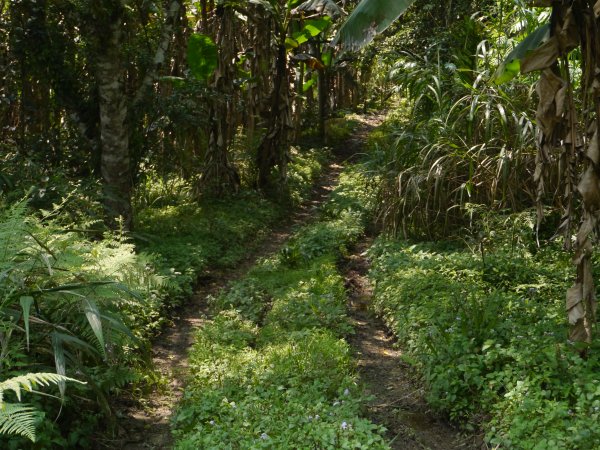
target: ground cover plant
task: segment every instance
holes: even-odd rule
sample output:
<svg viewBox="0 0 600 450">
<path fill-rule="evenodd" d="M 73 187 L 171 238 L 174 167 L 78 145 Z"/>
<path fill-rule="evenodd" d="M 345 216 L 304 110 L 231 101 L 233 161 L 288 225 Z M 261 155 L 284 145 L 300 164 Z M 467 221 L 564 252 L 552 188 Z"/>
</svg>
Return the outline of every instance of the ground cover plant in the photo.
<svg viewBox="0 0 600 450">
<path fill-rule="evenodd" d="M 346 296 L 343 282 L 335 261 L 363 234 L 371 196 L 365 195 L 366 179 L 358 170 L 349 170 L 341 175 L 340 183 L 323 209 L 320 219 L 299 229 L 279 253 L 264 260 L 245 277 L 212 300 L 215 316 L 211 323 L 199 330 L 190 357 L 193 374 L 184 400 L 174 422 L 178 449 L 219 447 L 227 448 L 388 448 L 381 436 L 382 429 L 361 417 L 361 406 L 364 401 L 354 370 L 348 344 L 342 337 L 353 331 L 346 316 Z"/>
<path fill-rule="evenodd" d="M 253 249 L 277 219 L 307 196 L 327 157 L 327 151 L 306 151 L 290 165 L 292 181 L 286 203 L 270 201 L 250 192 L 242 192 L 225 200 L 209 199 L 199 202 L 191 196 L 191 189 L 181 179 L 175 192 L 155 180 L 146 184 L 146 190 L 153 192 L 137 203 L 145 206 L 139 211 L 136 234 L 105 232 L 102 239 L 90 239 L 89 224 L 73 222 L 75 216 L 61 212 L 62 204 L 40 214 L 34 212 L 26 200 L 2 209 L 0 225 L 0 240 L 2 251 L 0 259 L 0 290 L 2 301 L 0 305 L 1 347 L 0 371 L 5 378 L 12 379 L 28 372 L 55 372 L 62 376 L 67 375 L 83 383 L 67 384 L 62 380 L 48 391 L 57 397 L 53 402 L 46 397 L 26 398 L 30 405 L 23 406 L 29 416 L 22 427 L 5 425 L 0 434 L 21 434 L 24 438 L 0 437 L 7 448 L 21 448 L 34 437 L 38 446 L 78 447 L 91 445 L 91 430 L 101 422 L 113 427 L 110 397 L 117 393 L 140 392 L 159 380 L 149 366 L 148 355 L 149 341 L 169 320 L 169 311 L 189 298 L 197 278 L 204 270 L 231 267 Z M 83 407 L 78 403 L 82 397 L 87 399 Z M 7 393 L 7 401 L 12 401 L 13 393 Z"/>
<path fill-rule="evenodd" d="M 400 344 L 406 351 L 406 360 L 417 367 L 428 387 L 430 403 L 456 420 L 482 426 L 488 442 L 501 448 L 546 449 L 575 448 L 595 448 L 600 445 L 600 435 L 596 426 L 600 406 L 598 368 L 600 363 L 595 350 L 587 359 L 581 356 L 577 344 L 567 340 L 567 329 L 562 291 L 569 278 L 570 262 L 568 256 L 560 252 L 556 243 L 537 248 L 534 238 L 535 213 L 524 213 L 517 215 L 488 217 L 492 224 L 484 241 L 470 248 L 462 242 L 410 242 L 381 237 L 371 251 L 373 262 L 371 275 L 376 285 L 374 307 L 397 336 Z"/>
</svg>

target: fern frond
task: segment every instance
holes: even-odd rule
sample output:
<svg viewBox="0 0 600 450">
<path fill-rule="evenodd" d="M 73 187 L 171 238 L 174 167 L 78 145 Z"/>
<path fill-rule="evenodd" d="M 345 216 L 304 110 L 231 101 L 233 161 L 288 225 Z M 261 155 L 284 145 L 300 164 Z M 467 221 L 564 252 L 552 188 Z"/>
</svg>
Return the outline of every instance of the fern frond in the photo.
<svg viewBox="0 0 600 450">
<path fill-rule="evenodd" d="M 6 403 L 2 403 L 0 406 L 0 434 L 13 435 L 20 435 L 29 439 L 34 443 L 36 439 L 35 432 L 35 408 L 25 405 Z"/>
<path fill-rule="evenodd" d="M 32 392 L 37 385 L 45 386 L 62 383 L 69 381 L 86 384 L 78 380 L 54 373 L 31 373 L 11 378 L 0 383 L 0 408 L 4 406 L 3 399 L 4 391 L 14 391 L 19 401 L 21 401 L 21 391 Z"/>
</svg>

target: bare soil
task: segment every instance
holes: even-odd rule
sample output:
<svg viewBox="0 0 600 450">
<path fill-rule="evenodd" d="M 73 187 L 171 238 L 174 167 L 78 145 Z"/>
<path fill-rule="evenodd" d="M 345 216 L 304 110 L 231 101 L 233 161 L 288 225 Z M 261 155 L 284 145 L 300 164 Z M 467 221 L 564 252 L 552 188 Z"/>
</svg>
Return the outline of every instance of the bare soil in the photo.
<svg viewBox="0 0 600 450">
<path fill-rule="evenodd" d="M 433 412 L 426 402 L 423 384 L 418 378 L 413 368 L 402 359 L 402 352 L 392 333 L 388 330 L 382 321 L 375 316 L 371 309 L 373 290 L 368 277 L 369 263 L 366 253 L 372 242 L 372 237 L 366 237 L 343 263 L 347 289 L 349 297 L 349 313 L 354 322 L 355 334 L 348 339 L 354 350 L 360 377 L 366 387 L 366 394 L 373 397 L 368 406 L 368 416 L 372 421 L 385 427 L 391 448 L 401 450 L 439 450 L 478 449 L 482 448 L 481 437 L 463 435 L 443 418 Z"/>
<path fill-rule="evenodd" d="M 194 295 L 186 305 L 176 312 L 172 326 L 164 331 L 153 343 L 152 356 L 154 365 L 166 381 L 166 385 L 156 389 L 144 398 L 130 404 L 120 401 L 116 408 L 119 426 L 117 437 L 97 441 L 97 447 L 104 449 L 169 449 L 173 447 L 170 425 L 170 419 L 183 394 L 188 373 L 188 352 L 194 341 L 195 331 L 211 318 L 206 299 L 242 277 L 261 259 L 279 250 L 297 227 L 308 223 L 315 218 L 319 207 L 335 187 L 344 162 L 354 159 L 363 147 L 369 132 L 382 122 L 384 115 L 362 116 L 359 125 L 349 140 L 335 149 L 335 158 L 317 182 L 310 199 L 306 202 L 286 221 L 270 233 L 260 248 L 233 269 L 209 272 L 202 275 Z M 458 431 L 432 412 L 425 401 L 423 388 L 410 366 L 403 362 L 401 351 L 396 348 L 394 339 L 382 323 L 368 310 L 372 298 L 372 291 L 367 275 L 369 265 L 364 252 L 370 245 L 371 239 L 367 237 L 343 263 L 350 300 L 349 310 L 357 333 L 349 339 L 355 351 L 361 378 L 373 399 L 368 406 L 368 414 L 371 420 L 386 427 L 392 448 L 407 450 L 419 449 L 448 450 L 481 448 L 477 438 L 461 436 Z"/>
</svg>

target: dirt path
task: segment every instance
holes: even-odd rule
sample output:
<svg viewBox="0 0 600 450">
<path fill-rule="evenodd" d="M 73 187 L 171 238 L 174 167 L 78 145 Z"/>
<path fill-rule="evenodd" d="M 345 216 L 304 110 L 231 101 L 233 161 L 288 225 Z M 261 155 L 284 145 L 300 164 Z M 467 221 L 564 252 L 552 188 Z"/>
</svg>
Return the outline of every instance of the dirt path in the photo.
<svg viewBox="0 0 600 450">
<path fill-rule="evenodd" d="M 139 403 L 117 407 L 119 428 L 117 438 L 98 442 L 98 448 L 107 449 L 168 449 L 173 447 L 170 425 L 170 419 L 175 407 L 183 395 L 188 368 L 188 351 L 194 341 L 195 330 L 208 320 L 209 313 L 206 302 L 206 298 L 217 293 L 234 281 L 243 277 L 258 260 L 277 251 L 291 235 L 298 226 L 308 223 L 315 217 L 319 207 L 334 188 L 342 168 L 341 163 L 353 155 L 359 144 L 363 142 L 371 129 L 380 123 L 382 116 L 366 116 L 360 123 L 350 140 L 339 148 L 334 159 L 325 170 L 317 182 L 310 198 L 285 222 L 270 233 L 259 250 L 248 257 L 233 270 L 208 272 L 202 275 L 193 298 L 178 312 L 178 316 L 173 318 L 173 326 L 164 331 L 153 344 L 152 355 L 153 363 L 168 384 L 153 392 Z"/>
<path fill-rule="evenodd" d="M 395 345 L 395 339 L 387 330 L 382 321 L 375 317 L 370 308 L 373 294 L 372 287 L 367 276 L 369 264 L 365 253 L 372 243 L 372 238 L 366 237 L 344 262 L 344 270 L 350 302 L 349 312 L 353 320 L 356 333 L 349 340 L 355 352 L 361 380 L 366 384 L 367 394 L 375 397 L 368 406 L 370 420 L 386 427 L 392 449 L 421 450 L 425 449 L 438 450 L 475 449 L 481 448 L 481 444 L 476 437 L 463 437 L 445 421 L 440 418 L 428 407 L 422 385 L 416 377 L 414 370 L 401 359 L 402 353 Z"/>
<path fill-rule="evenodd" d="M 140 403 L 118 409 L 120 428 L 117 438 L 100 443 L 99 448 L 118 449 L 170 449 L 173 445 L 170 427 L 171 414 L 183 394 L 188 368 L 188 351 L 194 340 L 195 330 L 209 320 L 206 298 L 224 289 L 232 282 L 243 277 L 258 260 L 279 250 L 297 227 L 308 223 L 315 218 L 319 207 L 336 185 L 344 162 L 352 159 L 361 151 L 369 132 L 381 122 L 383 116 L 364 116 L 350 139 L 336 149 L 336 157 L 319 179 L 309 201 L 303 204 L 284 224 L 272 231 L 259 249 L 232 270 L 204 273 L 193 297 L 173 320 L 174 325 L 168 329 L 153 343 L 153 362 L 168 384 Z M 457 431 L 430 411 L 424 399 L 424 394 L 410 366 L 402 362 L 400 351 L 395 348 L 393 338 L 385 332 L 385 326 L 369 312 L 372 292 L 367 275 L 369 265 L 364 253 L 372 241 L 367 237 L 345 261 L 344 268 L 350 300 L 350 311 L 357 333 L 349 340 L 356 354 L 361 378 L 374 399 L 368 406 L 370 419 L 387 427 L 392 448 L 406 450 L 421 449 L 446 450 L 479 448 L 473 438 L 462 438 Z"/>
</svg>

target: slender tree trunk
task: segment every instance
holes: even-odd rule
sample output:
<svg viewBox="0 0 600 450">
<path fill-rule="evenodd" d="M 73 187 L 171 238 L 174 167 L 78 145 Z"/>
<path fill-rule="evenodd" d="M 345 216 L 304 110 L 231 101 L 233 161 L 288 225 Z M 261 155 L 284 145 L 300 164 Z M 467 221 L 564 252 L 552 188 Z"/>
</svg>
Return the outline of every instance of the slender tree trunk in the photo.
<svg viewBox="0 0 600 450">
<path fill-rule="evenodd" d="M 262 189 L 272 188 L 271 172 L 273 168 L 278 167 L 279 173 L 279 185 L 284 184 L 287 176 L 287 164 L 289 160 L 289 131 L 294 127 L 291 120 L 287 57 L 285 44 L 286 30 L 280 30 L 279 42 L 276 63 L 276 70 L 271 98 L 271 108 L 269 113 L 267 131 L 257 151 L 258 187 Z"/>
<path fill-rule="evenodd" d="M 125 229 L 131 229 L 132 223 L 131 194 L 131 175 L 128 128 L 126 122 L 128 109 L 124 89 L 124 71 L 121 59 L 121 41 L 122 17 L 119 15 L 117 20 L 112 20 L 107 30 L 101 51 L 98 56 L 96 70 L 97 74 L 99 101 L 101 149 L 101 171 L 104 182 L 104 205 L 108 225 L 114 228 L 118 226 L 121 220 Z"/>
<path fill-rule="evenodd" d="M 235 14 L 233 9 L 227 5 L 219 8 L 220 20 L 220 25 L 217 35 L 216 42 L 220 50 L 219 61 L 213 86 L 219 94 L 214 100 L 211 106 L 210 116 L 212 121 L 210 130 L 208 147 L 201 180 L 201 190 L 216 196 L 228 191 L 235 191 L 239 186 L 239 176 L 230 161 L 229 148 L 235 128 L 234 114 L 235 96 L 235 89 L 233 83 L 235 75 L 235 67 L 232 63 L 236 55 L 234 22 Z"/>
</svg>

